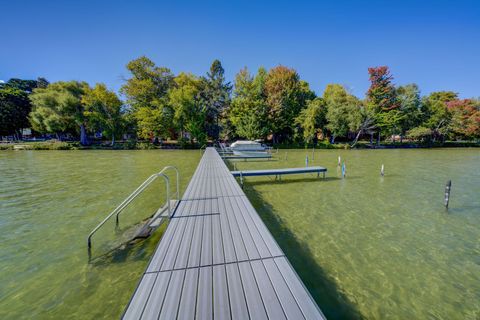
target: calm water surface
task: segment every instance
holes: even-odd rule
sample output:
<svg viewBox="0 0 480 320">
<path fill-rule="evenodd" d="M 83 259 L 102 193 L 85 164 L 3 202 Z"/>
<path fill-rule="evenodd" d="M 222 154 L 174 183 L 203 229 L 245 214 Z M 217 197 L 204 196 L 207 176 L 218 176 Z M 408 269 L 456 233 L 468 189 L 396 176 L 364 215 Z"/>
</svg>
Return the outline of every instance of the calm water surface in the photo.
<svg viewBox="0 0 480 320">
<path fill-rule="evenodd" d="M 249 169 L 305 166 L 305 155 L 309 156 L 310 164 L 328 167 L 327 180 L 318 182 L 311 176 L 285 177 L 282 182 L 275 182 L 267 177 L 247 178 L 245 189 L 248 195 L 329 319 L 363 318 L 372 319 L 480 319 L 480 149 L 434 149 L 430 150 L 374 150 L 316 151 L 312 162 L 312 151 L 286 151 L 279 151 L 276 161 L 236 162 L 237 169 Z M 450 179 L 453 184 L 448 214 L 443 206 L 445 182 Z M 347 179 L 341 179 L 337 164 L 339 155 L 346 161 Z M 381 164 L 385 164 L 385 177 L 379 176 Z"/>
<path fill-rule="evenodd" d="M 327 316 L 332 319 L 478 319 L 480 315 L 480 153 L 477 149 L 430 150 L 404 150 L 316 151 L 314 161 L 311 151 L 280 151 L 272 161 L 236 162 L 237 169 L 248 169 L 304 166 L 306 152 L 312 165 L 328 167 L 327 180 L 317 180 L 312 176 L 285 177 L 280 183 L 267 177 L 247 178 L 245 190 L 281 246 Z M 95 225 L 149 175 L 170 164 L 179 166 L 184 189 L 200 158 L 199 151 L 157 151 L 40 151 L 0 152 L 1 175 L 0 180 L 0 319 L 43 318 L 119 318 L 161 235 L 161 230 L 146 242 L 105 253 L 117 245 L 119 237 L 134 223 L 149 215 L 163 202 L 165 194 L 161 183 L 155 184 L 121 216 L 120 232 L 111 223 L 94 238 L 93 260 L 88 262 L 85 237 Z M 452 180 L 452 195 L 448 214 L 443 206 L 444 187 L 448 179 Z M 336 165 L 339 154 L 347 164 L 347 179 L 341 179 Z M 382 162 L 385 166 L 385 177 L 380 177 L 379 173 Z"/>
<path fill-rule="evenodd" d="M 112 242 L 115 228 L 114 224 L 106 224 L 104 229 L 93 239 L 93 259 L 89 264 L 85 237 L 106 215 L 151 174 L 160 171 L 165 165 L 176 165 L 180 170 L 182 179 L 181 187 L 185 188 L 200 158 L 199 151 L 20 151 L 0 152 L 1 175 L 0 180 L 0 319 L 114 319 L 120 316 L 149 260 L 161 233 L 145 242 L 103 255 L 118 243 Z M 164 184 L 156 182 L 121 215 L 121 227 L 140 221 L 154 212 L 165 199 Z"/>
</svg>

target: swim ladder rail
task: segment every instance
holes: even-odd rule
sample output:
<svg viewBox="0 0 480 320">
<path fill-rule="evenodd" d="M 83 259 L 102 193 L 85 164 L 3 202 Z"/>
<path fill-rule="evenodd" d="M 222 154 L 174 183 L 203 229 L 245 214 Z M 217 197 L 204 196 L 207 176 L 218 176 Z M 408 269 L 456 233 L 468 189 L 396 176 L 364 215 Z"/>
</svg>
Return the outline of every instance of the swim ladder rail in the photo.
<svg viewBox="0 0 480 320">
<path fill-rule="evenodd" d="M 87 238 L 87 244 L 89 249 L 91 248 L 93 235 L 111 218 L 115 215 L 116 223 L 118 225 L 120 213 L 137 197 L 154 181 L 159 177 L 161 177 L 164 179 L 166 187 L 166 203 L 162 207 L 168 206 L 167 207 L 169 219 L 173 216 L 171 205 L 170 182 L 169 178 L 164 172 L 170 169 L 175 170 L 176 174 L 176 200 L 180 200 L 179 193 L 179 172 L 177 168 L 173 166 L 166 166 L 159 172 L 152 175 L 148 178 L 134 191 L 119 205 L 101 222 L 91 231 Z"/>
</svg>

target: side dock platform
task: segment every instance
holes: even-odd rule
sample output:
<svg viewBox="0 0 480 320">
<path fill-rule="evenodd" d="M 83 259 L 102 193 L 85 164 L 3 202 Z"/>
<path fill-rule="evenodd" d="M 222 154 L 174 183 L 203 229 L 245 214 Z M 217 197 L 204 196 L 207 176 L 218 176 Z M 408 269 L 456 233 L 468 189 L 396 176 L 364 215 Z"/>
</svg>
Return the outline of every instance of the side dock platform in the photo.
<svg viewBox="0 0 480 320">
<path fill-rule="evenodd" d="M 123 315 L 123 319 L 326 319 L 303 284 L 284 254 L 217 152 L 214 148 L 207 148 L 164 234 Z"/>
</svg>

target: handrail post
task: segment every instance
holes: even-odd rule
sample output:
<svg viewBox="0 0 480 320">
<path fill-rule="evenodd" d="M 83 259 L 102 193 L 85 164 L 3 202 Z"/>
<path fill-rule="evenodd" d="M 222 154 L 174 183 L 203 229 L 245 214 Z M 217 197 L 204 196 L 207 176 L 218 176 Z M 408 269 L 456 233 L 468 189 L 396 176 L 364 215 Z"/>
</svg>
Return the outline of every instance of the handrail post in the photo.
<svg viewBox="0 0 480 320">
<path fill-rule="evenodd" d="M 167 176 L 164 174 L 162 174 L 165 179 L 166 183 L 166 187 L 167 199 L 166 198 L 168 209 L 169 217 L 171 217 L 171 213 L 170 198 L 170 184 L 168 176 Z"/>
</svg>

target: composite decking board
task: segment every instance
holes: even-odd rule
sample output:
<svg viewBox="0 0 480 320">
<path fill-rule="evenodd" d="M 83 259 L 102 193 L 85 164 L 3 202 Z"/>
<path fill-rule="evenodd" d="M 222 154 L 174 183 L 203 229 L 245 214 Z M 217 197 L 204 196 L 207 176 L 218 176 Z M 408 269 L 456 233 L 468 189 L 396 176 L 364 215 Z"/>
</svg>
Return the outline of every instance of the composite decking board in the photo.
<svg viewBox="0 0 480 320">
<path fill-rule="evenodd" d="M 145 302 L 147 301 L 153 286 L 156 278 L 156 274 L 144 274 L 123 316 L 124 319 L 140 319 L 145 306 Z"/>
<path fill-rule="evenodd" d="M 177 270 L 172 272 L 171 278 L 166 292 L 163 304 L 161 310 L 160 315 L 158 319 L 172 319 L 176 318 L 179 306 L 180 299 L 182 291 L 185 274 L 186 270 Z"/>
<path fill-rule="evenodd" d="M 269 319 L 286 319 L 285 314 L 278 298 L 271 282 L 263 265 L 262 261 L 259 260 L 250 262 L 262 299 L 264 305 L 268 315 Z"/>
<path fill-rule="evenodd" d="M 147 272 L 151 272 L 158 271 L 162 264 L 172 238 L 174 236 L 179 220 L 177 219 L 171 219 L 165 232 L 156 250 L 154 255 L 147 268 Z"/>
<path fill-rule="evenodd" d="M 220 220 L 220 216 L 218 215 L 216 216 L 212 216 L 212 256 L 213 264 L 221 264 L 225 263 L 225 257 L 222 237 L 222 233 Z"/>
<path fill-rule="evenodd" d="M 208 148 L 201 159 L 171 220 L 124 314 L 124 319 L 276 319 L 324 319 L 321 312 L 255 210 L 221 158 L 215 150 Z"/>
<path fill-rule="evenodd" d="M 192 237 L 192 242 L 190 250 L 189 255 L 187 266 L 190 267 L 198 267 L 200 262 L 200 257 L 202 244 L 201 242 L 203 235 L 203 223 L 205 216 L 197 216 L 199 217 L 195 217 L 196 221 L 193 238 Z"/>
<path fill-rule="evenodd" d="M 244 206 L 244 204 L 239 197 L 231 197 L 229 199 L 234 207 L 234 212 L 236 209 L 236 216 L 238 217 L 239 223 L 245 226 L 247 232 L 242 231 L 243 234 L 247 234 L 250 236 L 248 237 L 253 242 L 255 249 L 256 253 L 253 254 L 258 254 L 258 257 L 270 257 L 271 255 L 264 240 L 261 235 L 261 233 L 268 233 L 267 229 L 262 230 L 262 229 L 259 230 L 249 215 Z M 255 257 L 249 255 L 250 259 L 255 259 Z M 247 249 L 249 245 L 246 240 Z"/>
<path fill-rule="evenodd" d="M 224 201 L 226 215 L 232 237 L 233 244 L 235 249 L 236 257 L 237 261 L 248 260 L 248 255 L 237 223 L 236 224 L 236 219 L 232 216 L 231 211 L 231 204 L 226 200 L 229 198 L 223 198 L 223 203 Z"/>
<path fill-rule="evenodd" d="M 288 261 L 285 257 L 280 257 L 278 258 L 274 258 L 274 260 L 285 281 L 296 300 L 300 308 L 307 319 L 326 319 L 319 308 L 314 302 L 309 293 Z"/>
<path fill-rule="evenodd" d="M 219 212 L 224 212 L 219 215 L 223 249 L 224 247 L 224 258 L 226 263 L 231 263 L 229 262 L 237 261 L 235 249 L 228 219 L 225 213 L 225 204 L 223 199 L 219 199 Z"/>
<path fill-rule="evenodd" d="M 213 319 L 213 291 L 212 293 L 213 280 L 212 267 L 210 266 L 208 267 L 201 267 L 199 270 L 199 274 L 197 294 L 196 319 Z"/>
<path fill-rule="evenodd" d="M 304 319 L 302 312 L 291 292 L 278 268 L 273 259 L 266 259 L 262 261 L 265 268 L 267 274 L 271 282 L 279 300 L 288 319 Z"/>
<path fill-rule="evenodd" d="M 234 263 L 225 265 L 227 278 L 229 298 L 230 302 L 231 313 L 232 319 L 246 319 L 250 318 L 246 302 L 243 286 L 240 275 L 239 269 L 237 263 Z"/>
<path fill-rule="evenodd" d="M 187 218 L 180 218 L 188 220 L 186 225 L 184 235 L 180 245 L 174 267 L 176 269 L 186 268 L 188 260 L 189 253 L 191 246 L 196 217 L 192 216 Z"/>
<path fill-rule="evenodd" d="M 177 235 L 177 231 L 179 231 L 181 219 L 171 219 L 168 226 L 166 231 L 159 244 L 152 260 L 147 268 L 147 272 L 153 272 L 157 271 L 161 269 L 169 250 L 173 240 Z M 181 215 L 183 211 L 190 210 L 192 204 L 187 202 L 187 203 L 178 214 Z"/>
<path fill-rule="evenodd" d="M 246 210 L 246 214 L 250 217 L 260 233 L 270 252 L 272 256 L 277 256 L 284 255 L 283 251 L 282 251 L 265 225 L 258 214 L 253 207 L 246 196 L 238 197 L 244 203 Z"/>
<path fill-rule="evenodd" d="M 197 297 L 198 276 L 199 270 L 198 268 L 186 269 L 185 278 L 181 297 L 180 302 L 178 314 L 178 319 L 195 319 L 195 312 Z"/>
<path fill-rule="evenodd" d="M 188 219 L 175 219 L 178 223 L 175 234 L 172 238 L 171 242 L 169 246 L 162 264 L 160 270 L 164 271 L 165 270 L 169 270 L 173 269 L 179 250 L 185 230 Z"/>
<path fill-rule="evenodd" d="M 212 216 L 210 215 L 204 217 L 203 225 L 202 244 L 200 261 L 200 265 L 203 266 L 211 265 L 213 262 L 213 255 L 212 250 L 213 252 L 212 233 Z"/>
<path fill-rule="evenodd" d="M 221 265 L 217 265 L 212 267 L 213 275 L 213 311 L 215 319 L 230 319 L 230 304 L 229 299 L 227 282 L 225 264 Z"/>
<path fill-rule="evenodd" d="M 267 233 L 268 235 L 268 230 L 258 227 L 255 222 L 251 217 L 243 201 L 238 197 L 234 197 L 230 200 L 236 203 L 238 209 L 243 213 L 242 217 L 246 224 L 259 253 L 260 257 L 265 257 L 272 256 L 273 253 L 268 249 L 268 246 L 265 240 Z M 262 236 L 263 233 L 266 236 Z"/>
<path fill-rule="evenodd" d="M 257 282 L 256 282 L 250 262 L 242 262 L 238 264 L 239 269 L 242 280 L 244 290 L 247 303 L 251 318 L 254 319 L 268 319 L 264 305 L 259 291 Z"/>
<path fill-rule="evenodd" d="M 167 290 L 172 272 L 164 272 L 156 274 L 156 280 L 149 297 L 147 301 L 141 318 L 146 320 L 151 319 L 158 319 L 159 314 L 163 304 L 165 296 L 165 293 Z M 149 275 L 154 275 L 152 274 L 146 274 Z"/>
<path fill-rule="evenodd" d="M 235 202 L 235 197 L 226 198 L 230 205 L 231 211 L 228 213 L 232 219 L 237 224 L 239 232 L 239 236 L 241 237 L 247 253 L 248 259 L 256 259 L 260 258 L 260 254 L 259 254 L 254 241 L 247 226 L 246 226 L 245 222 L 243 218 L 243 214 L 238 208 Z"/>
</svg>

